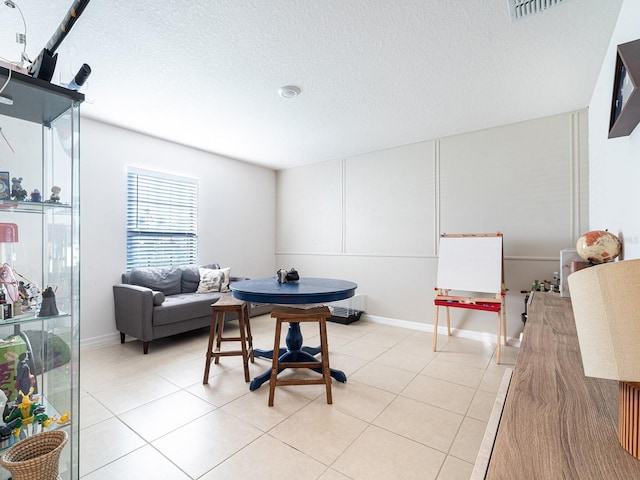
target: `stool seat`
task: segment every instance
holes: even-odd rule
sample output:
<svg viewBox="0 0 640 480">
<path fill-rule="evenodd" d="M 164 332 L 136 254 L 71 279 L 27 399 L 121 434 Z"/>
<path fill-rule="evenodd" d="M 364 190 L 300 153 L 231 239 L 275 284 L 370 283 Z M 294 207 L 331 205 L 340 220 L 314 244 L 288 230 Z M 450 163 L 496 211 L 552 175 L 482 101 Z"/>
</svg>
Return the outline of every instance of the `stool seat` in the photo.
<svg viewBox="0 0 640 480">
<path fill-rule="evenodd" d="M 331 312 L 327 306 L 320 306 L 309 308 L 299 308 L 279 305 L 273 307 L 271 315 L 272 318 L 295 319 L 299 322 L 312 321 L 316 321 L 320 317 L 327 318 L 331 317 Z"/>
<path fill-rule="evenodd" d="M 248 364 L 249 359 L 254 363 L 254 355 L 251 330 L 247 302 L 239 300 L 229 295 L 224 295 L 216 302 L 211 305 L 212 311 L 212 320 L 209 335 L 204 375 L 203 384 L 208 384 L 211 360 L 214 359 L 215 364 L 219 364 L 219 358 L 225 356 L 242 356 L 243 362 L 245 381 L 249 382 L 250 378 Z M 238 316 L 239 328 L 240 332 L 238 337 L 224 337 L 223 334 L 225 313 L 235 312 Z M 240 342 L 240 350 L 221 351 L 221 342 Z M 213 347 L 214 339 L 216 344 L 214 349 Z"/>
<path fill-rule="evenodd" d="M 325 384 L 327 403 L 332 405 L 331 380 L 331 374 L 329 364 L 328 342 L 326 324 L 326 319 L 332 316 L 328 307 L 324 306 L 306 309 L 283 306 L 275 306 L 271 313 L 271 317 L 276 318 L 276 328 L 274 342 L 274 353 L 272 359 L 272 366 L 269 384 L 269 406 L 274 406 L 275 386 Z M 300 350 L 295 352 L 288 352 L 280 357 L 276 354 L 279 350 L 281 335 L 281 326 L 283 322 L 293 323 L 310 322 L 318 322 L 320 332 L 320 347 L 321 361 L 316 360 L 313 356 Z M 315 379 L 279 379 L 278 375 L 284 368 L 309 368 L 321 373 L 322 377 Z"/>
</svg>

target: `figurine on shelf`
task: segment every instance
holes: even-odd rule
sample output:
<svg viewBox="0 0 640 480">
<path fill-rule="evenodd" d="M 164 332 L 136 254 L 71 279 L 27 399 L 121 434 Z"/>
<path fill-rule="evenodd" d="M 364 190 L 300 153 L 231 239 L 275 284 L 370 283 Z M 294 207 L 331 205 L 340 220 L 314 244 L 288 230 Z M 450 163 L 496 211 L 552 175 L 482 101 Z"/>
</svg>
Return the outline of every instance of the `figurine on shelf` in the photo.
<svg viewBox="0 0 640 480">
<path fill-rule="evenodd" d="M 60 199 L 60 194 L 61 188 L 58 186 L 53 186 L 51 189 L 51 194 L 50 199 L 49 201 L 53 203 L 59 203 Z"/>
<path fill-rule="evenodd" d="M 42 200 L 41 194 L 38 189 L 34 189 L 30 196 L 32 202 L 41 202 Z"/>
<path fill-rule="evenodd" d="M 18 285 L 18 289 L 20 301 L 20 310 L 25 311 L 30 308 L 28 287 L 24 281 L 19 281 Z"/>
<path fill-rule="evenodd" d="M 14 274 L 20 277 L 25 281 L 18 281 L 18 295 L 22 305 L 20 306 L 21 311 L 25 311 L 35 307 L 39 296 L 41 292 L 39 286 L 20 273 L 14 270 Z"/>
<path fill-rule="evenodd" d="M 42 302 L 40 310 L 37 316 L 51 316 L 59 314 L 56 304 L 55 296 L 55 292 L 52 287 L 47 287 L 42 293 Z"/>
<path fill-rule="evenodd" d="M 22 399 L 21 394 L 26 391 L 32 391 L 35 384 L 35 377 L 31 374 L 28 362 L 29 358 L 27 352 L 22 352 L 18 358 L 17 373 L 15 377 L 15 389 L 19 392 L 16 398 L 16 403 L 21 403 Z"/>
<path fill-rule="evenodd" d="M 30 397 L 33 391 L 31 387 L 27 395 L 22 392 L 18 392 L 22 395 L 21 403 L 17 403 L 6 417 L 5 420 L 7 427 L 13 428 L 13 433 L 16 438 L 25 436 L 22 427 L 29 424 L 41 424 L 43 428 L 48 427 L 52 422 L 57 420 L 57 417 L 50 418 L 44 413 L 45 409 L 43 405 L 38 403 L 38 398 L 31 400 Z"/>
<path fill-rule="evenodd" d="M 19 300 L 16 304 L 16 309 L 19 306 L 20 311 L 23 312 L 30 310 L 35 303 L 36 298 L 39 293 L 39 291 L 36 286 L 35 288 L 30 284 L 28 284 L 23 281 L 19 281 L 18 284 Z"/>
<path fill-rule="evenodd" d="M 16 200 L 20 201 L 24 201 L 27 195 L 27 191 L 23 189 L 21 183 L 24 177 L 15 178 L 17 177 L 12 177 L 12 184 L 11 197 Z"/>
<path fill-rule="evenodd" d="M 60 419 L 56 421 L 57 424 L 62 425 L 69 423 L 71 420 L 71 416 L 69 411 L 65 411 L 67 412 L 64 412 Z"/>
<path fill-rule="evenodd" d="M 0 412 L 2 412 L 2 417 L 3 421 L 8 412 L 7 407 L 8 399 L 6 395 L 2 389 L 0 389 Z M 3 442 L 7 440 L 12 436 L 13 430 L 14 429 L 4 424 L 0 426 L 0 442 Z"/>
</svg>

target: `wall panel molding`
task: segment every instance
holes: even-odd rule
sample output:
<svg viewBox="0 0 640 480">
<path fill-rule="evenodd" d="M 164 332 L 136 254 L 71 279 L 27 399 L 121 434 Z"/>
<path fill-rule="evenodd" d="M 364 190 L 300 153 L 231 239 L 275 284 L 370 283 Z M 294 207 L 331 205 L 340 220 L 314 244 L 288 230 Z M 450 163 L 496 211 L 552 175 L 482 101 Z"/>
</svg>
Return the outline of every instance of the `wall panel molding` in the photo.
<svg viewBox="0 0 640 480">
<path fill-rule="evenodd" d="M 588 216 L 586 111 L 578 111 L 389 149 L 284 171 L 278 178 L 279 205 L 278 212 L 286 217 L 277 226 L 279 237 L 293 236 L 277 243 L 276 262 L 281 268 L 295 266 L 303 275 L 344 277 L 359 284 L 359 293 L 368 295 L 367 314 L 430 325 L 433 321 L 432 299 L 436 275 L 439 238 L 442 233 L 483 233 L 500 231 L 504 234 L 508 329 L 511 336 L 522 328 L 523 297 L 519 292 L 530 288 L 534 279 L 550 279 L 560 268 L 560 249 L 572 247 Z M 483 313 L 466 312 L 452 317 L 453 329 L 493 333 L 493 325 Z"/>
<path fill-rule="evenodd" d="M 441 214 L 440 181 L 440 140 L 435 140 L 434 143 L 434 221 L 433 244 L 433 254 L 438 255 L 439 240 L 441 233 L 440 222 Z"/>
</svg>

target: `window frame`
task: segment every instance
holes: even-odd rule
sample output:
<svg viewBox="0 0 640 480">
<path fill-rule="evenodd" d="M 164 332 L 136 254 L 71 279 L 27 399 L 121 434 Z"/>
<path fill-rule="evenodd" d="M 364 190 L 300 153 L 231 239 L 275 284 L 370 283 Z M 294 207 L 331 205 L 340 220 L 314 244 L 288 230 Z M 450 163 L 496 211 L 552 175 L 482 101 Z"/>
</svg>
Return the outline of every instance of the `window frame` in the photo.
<svg viewBox="0 0 640 480">
<path fill-rule="evenodd" d="M 196 264 L 198 241 L 197 229 L 198 223 L 198 179 L 130 167 L 127 170 L 126 239 L 126 271 L 141 267 L 158 267 L 188 264 Z"/>
</svg>

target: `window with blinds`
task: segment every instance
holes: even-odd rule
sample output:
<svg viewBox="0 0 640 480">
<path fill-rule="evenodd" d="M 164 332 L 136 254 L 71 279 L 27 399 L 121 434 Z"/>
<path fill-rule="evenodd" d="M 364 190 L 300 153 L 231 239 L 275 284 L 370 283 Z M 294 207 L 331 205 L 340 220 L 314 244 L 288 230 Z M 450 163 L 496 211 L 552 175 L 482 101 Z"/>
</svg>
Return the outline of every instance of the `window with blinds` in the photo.
<svg viewBox="0 0 640 480">
<path fill-rule="evenodd" d="M 137 267 L 153 267 L 174 265 L 195 264 L 197 259 L 197 203 L 198 185 L 197 180 L 152 172 L 129 169 L 127 177 L 127 271 Z"/>
</svg>

